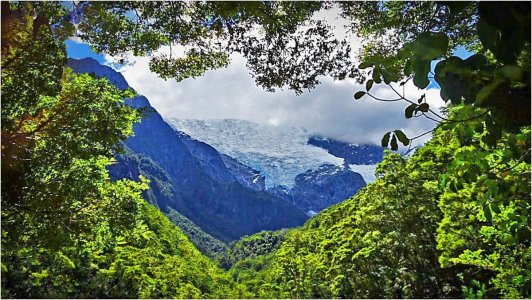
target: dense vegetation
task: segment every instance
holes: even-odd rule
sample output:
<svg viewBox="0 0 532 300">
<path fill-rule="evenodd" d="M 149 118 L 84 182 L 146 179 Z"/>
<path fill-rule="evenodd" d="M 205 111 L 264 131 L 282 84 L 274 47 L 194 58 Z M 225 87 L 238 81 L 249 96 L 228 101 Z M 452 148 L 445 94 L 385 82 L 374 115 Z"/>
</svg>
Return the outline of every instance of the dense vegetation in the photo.
<svg viewBox="0 0 532 300">
<path fill-rule="evenodd" d="M 530 147 L 530 133 L 527 128 L 512 141 L 508 135 L 500 141 L 501 150 L 489 154 L 489 173 L 457 187 L 445 183 L 445 178 L 457 153 L 478 153 L 483 150 L 478 140 L 469 142 L 458 139 L 456 131 L 439 128 L 430 142 L 407 159 L 395 154 L 388 154 L 377 170 L 378 180 L 357 193 L 353 198 L 327 209 L 307 222 L 304 227 L 288 232 L 280 248 L 269 255 L 265 265 L 261 256 L 256 263 L 245 258 L 239 263 L 235 263 L 231 271 L 235 278 L 254 270 L 259 263 L 261 268 L 251 289 L 260 297 L 305 298 L 440 298 L 474 296 L 515 298 L 528 297 L 530 290 L 530 231 L 526 224 L 529 220 L 529 177 L 530 163 L 520 160 Z M 497 198 L 490 198 L 496 190 Z M 508 162 L 501 163 L 503 155 Z"/>
<path fill-rule="evenodd" d="M 3 258 L 4 263 L 2 297 L 34 297 L 57 298 L 61 297 L 100 298 L 204 298 L 245 297 L 243 290 L 233 283 L 230 277 L 204 256 L 192 245 L 184 233 L 168 220 L 164 214 L 146 202 L 137 194 L 135 215 L 129 216 L 128 221 L 134 220 L 132 228 L 115 233 L 109 224 L 102 224 L 73 244 L 55 249 L 20 247 L 14 251 L 9 247 Z"/>
<path fill-rule="evenodd" d="M 303 228 L 289 232 L 278 250 L 270 254 L 250 289 L 259 297 L 320 298 L 340 297 L 355 298 L 442 298 L 453 297 L 530 298 L 530 27 L 530 3 L 456 3 L 398 2 L 394 3 L 344 3 L 344 13 L 352 18 L 362 36 L 373 38 L 362 51 L 360 68 L 370 68 L 366 90 L 355 92 L 355 99 L 370 98 L 380 101 L 406 101 L 405 118 L 425 117 L 439 123 L 432 140 L 408 159 L 392 154 L 387 156 L 377 170 L 378 180 L 357 193 L 353 198 L 326 210 L 307 222 Z M 432 110 L 423 95 L 420 99 L 408 99 L 393 87 L 394 81 L 401 86 L 411 79 L 418 88 L 428 87 L 431 78 L 440 86 L 442 98 L 448 102 L 449 110 L 444 114 Z M 382 144 L 397 150 L 399 142 L 406 146 L 420 136 L 409 138 L 400 129 L 384 134 Z M 370 93 L 373 83 L 386 83 L 398 96 L 393 99 L 381 99 Z M 449 54 L 459 45 L 467 46 L 474 54 L 465 60 Z M 235 264 L 232 273 L 249 272 Z M 436 59 L 441 60 L 431 72 L 430 63 Z"/>
<path fill-rule="evenodd" d="M 283 229 L 278 231 L 263 231 L 250 236 L 246 236 L 235 242 L 231 243 L 226 251 L 217 258 L 220 266 L 229 271 L 230 276 L 237 282 L 246 286 L 248 290 L 253 290 L 264 281 L 261 280 L 261 273 L 265 267 L 269 265 L 274 257 L 273 253 L 279 248 L 284 240 L 288 230 Z"/>
<path fill-rule="evenodd" d="M 2 173 L 2 248 L 2 297 L 28 298 L 97 297 L 125 298 L 150 297 L 212 298 L 245 296 L 226 274 L 196 249 L 184 234 L 159 211 L 144 200 L 140 194 L 148 188 L 148 182 L 140 176 L 139 182 L 127 180 L 111 181 L 106 168 L 121 149 L 120 142 L 132 133 L 133 123 L 139 121 L 141 112 L 124 104 L 124 99 L 134 96 L 131 90 L 120 91 L 105 79 L 73 74 L 66 66 L 64 46 L 53 37 L 54 32 L 46 26 L 35 28 L 36 20 L 30 16 L 31 4 L 25 2 L 20 10 L 12 12 L 11 18 L 4 16 L 6 3 L 2 2 Z"/>
<path fill-rule="evenodd" d="M 174 210 L 169 209 L 168 218 L 177 226 L 183 230 L 183 231 L 193 244 L 205 255 L 213 259 L 226 250 L 227 246 L 219 240 L 213 237 L 199 228 L 199 227 L 187 218 L 181 214 Z"/>
<path fill-rule="evenodd" d="M 181 214 L 168 206 L 176 192 L 174 189 L 168 174 L 152 160 L 144 155 L 134 153 L 126 147 L 126 153 L 116 157 L 117 162 L 108 167 L 112 179 L 116 180 L 126 178 L 132 180 L 138 181 L 140 176 L 149 180 L 149 188 L 143 192 L 144 199 L 149 203 L 157 207 L 166 214 L 171 221 L 182 230 L 194 245 L 206 256 L 213 258 L 226 250 L 226 245 L 202 230 L 197 225 Z"/>
<path fill-rule="evenodd" d="M 108 168 L 143 113 L 123 103 L 135 93 L 117 89 L 105 79 L 73 73 L 66 65 L 64 41 L 79 29 L 79 36 L 92 44 L 95 50 L 117 55 L 132 51 L 138 55 L 152 55 L 151 69 L 166 78 L 184 79 L 227 64 L 229 53 L 243 53 L 259 85 L 272 89 L 286 85 L 297 92 L 315 86 L 319 75 L 330 75 L 338 79 L 362 75 L 350 62 L 347 43 L 334 40 L 322 23 L 307 20 L 314 12 L 328 6 L 321 2 L 228 3 L 224 2 L 91 2 L 70 8 L 59 3 L 2 2 L 2 297 L 220 298 L 224 297 L 355 298 L 443 298 L 448 297 L 531 298 L 530 168 L 530 2 L 483 2 L 346 2 L 338 5 L 366 42 L 359 57 L 367 74 L 366 89 L 355 93 L 355 99 L 408 102 L 404 117 L 425 117 L 439 123 L 431 141 L 408 158 L 389 153 L 377 169 L 378 180 L 346 201 L 329 208 L 307 222 L 302 228 L 278 232 L 263 232 L 234 243 L 218 258 L 228 273 L 198 251 L 180 229 L 155 207 L 152 195 L 145 193 L 151 183 L 154 192 L 169 193 L 160 177 L 111 180 Z M 421 89 L 433 82 L 439 85 L 447 107 L 445 114 L 430 107 L 425 98 L 408 99 L 394 88 L 410 80 Z M 384 135 L 382 144 L 397 150 L 400 143 L 407 147 L 415 139 L 396 129 Z M 173 43 L 188 47 L 185 57 L 156 56 L 155 49 Z M 398 99 L 380 99 L 371 93 L 373 84 L 386 83 L 397 95 Z M 193 239 L 210 242 L 177 214 L 173 221 L 187 229 Z M 459 45 L 474 53 L 465 59 L 451 55 Z M 149 168 L 150 163 L 139 156 L 129 158 Z M 248 33 L 259 25 L 261 39 Z M 218 252 L 216 244 L 203 251 Z M 430 63 L 438 60 L 433 71 Z"/>
<path fill-rule="evenodd" d="M 286 228 L 278 231 L 263 231 L 249 236 L 245 236 L 238 240 L 230 243 L 228 249 L 222 254 L 218 258 L 221 267 L 225 269 L 229 269 L 237 262 L 241 263 L 244 259 L 254 259 L 255 257 L 270 253 L 278 249 L 284 239 L 287 231 Z"/>
</svg>

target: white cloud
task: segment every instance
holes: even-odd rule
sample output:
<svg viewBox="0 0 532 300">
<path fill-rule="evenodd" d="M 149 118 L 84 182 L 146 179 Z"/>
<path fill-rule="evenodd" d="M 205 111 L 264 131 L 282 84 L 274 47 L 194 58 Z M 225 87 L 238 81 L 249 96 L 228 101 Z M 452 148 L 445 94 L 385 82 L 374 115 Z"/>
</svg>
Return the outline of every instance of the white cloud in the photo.
<svg viewBox="0 0 532 300">
<path fill-rule="evenodd" d="M 173 80 L 164 80 L 149 71 L 148 58 L 128 56 L 129 63 L 120 69 L 128 82 L 138 93 L 144 95 L 164 118 L 197 119 L 222 119 L 227 118 L 249 120 L 257 123 L 278 126 L 292 126 L 303 127 L 314 133 L 353 143 L 370 143 L 379 144 L 382 137 L 386 132 L 401 128 L 407 135 L 412 137 L 430 130 L 436 126 L 434 122 L 422 117 L 405 120 L 404 110 L 409 104 L 405 102 L 378 102 L 368 97 L 356 101 L 352 98 L 354 93 L 365 88 L 352 80 L 334 81 L 329 78 L 321 78 L 322 84 L 313 90 L 298 96 L 292 91 L 284 90 L 273 93 L 267 92 L 256 85 L 245 65 L 245 58 L 233 54 L 231 64 L 226 68 L 207 72 L 204 76 L 196 79 L 187 79 L 178 83 Z M 410 82 L 405 85 L 405 93 L 407 98 L 415 100 L 425 91 L 431 108 L 444 105 L 437 90 L 420 91 Z M 346 33 L 343 27 L 345 20 L 332 18 L 338 12 L 330 11 L 320 14 L 315 18 L 326 18 L 335 27 L 334 31 L 337 36 Z M 392 90 L 382 84 L 373 86 L 372 92 L 377 96 L 384 98 L 397 98 Z M 431 135 L 427 135 L 423 139 L 419 139 L 416 144 L 426 141 Z M 351 37 L 352 44 L 357 48 L 358 42 Z"/>
<path fill-rule="evenodd" d="M 298 96 L 292 91 L 286 90 L 270 93 L 255 85 L 245 66 L 245 58 L 233 56 L 231 65 L 224 69 L 210 71 L 200 78 L 188 79 L 178 83 L 173 80 L 163 80 L 149 70 L 147 57 L 128 57 L 130 63 L 120 69 L 130 85 L 140 94 L 145 95 L 164 118 L 201 119 L 221 119 L 228 118 L 249 120 L 261 124 L 304 127 L 312 132 L 354 143 L 378 143 L 385 132 L 396 129 L 402 129 L 411 137 L 433 129 L 435 122 L 422 118 L 405 119 L 404 110 L 409 103 L 403 102 L 378 102 L 367 96 L 360 100 L 354 101 L 353 96 L 354 92 L 365 89 L 351 80 L 336 82 L 329 78 L 322 78 L 322 84 L 313 90 Z M 443 105 L 438 90 L 419 91 L 412 83 L 406 83 L 405 93 L 409 99 L 416 99 L 425 91 L 431 108 Z M 391 99 L 397 97 L 390 88 L 382 84 L 373 86 L 372 92 L 378 97 Z"/>
</svg>

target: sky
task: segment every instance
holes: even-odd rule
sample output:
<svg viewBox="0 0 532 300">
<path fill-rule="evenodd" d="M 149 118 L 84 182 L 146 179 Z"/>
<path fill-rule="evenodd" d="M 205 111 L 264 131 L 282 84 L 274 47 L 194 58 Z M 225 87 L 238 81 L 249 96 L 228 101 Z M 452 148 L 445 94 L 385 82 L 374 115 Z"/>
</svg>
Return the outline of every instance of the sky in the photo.
<svg viewBox="0 0 532 300">
<path fill-rule="evenodd" d="M 353 95 L 356 91 L 364 90 L 363 86 L 351 80 L 335 81 L 328 77 L 321 78 L 321 83 L 318 87 L 299 96 L 287 89 L 269 93 L 256 85 L 245 65 L 245 58 L 232 54 L 230 65 L 226 68 L 206 72 L 202 77 L 177 82 L 173 80 L 163 80 L 149 70 L 149 58 L 129 55 L 127 59 L 129 63 L 118 68 L 130 85 L 138 93 L 147 97 L 152 105 L 164 118 L 195 119 L 242 119 L 265 125 L 302 127 L 315 134 L 357 144 L 378 144 L 385 133 L 399 128 L 409 136 L 415 136 L 428 131 L 435 127 L 435 122 L 424 118 L 405 119 L 404 110 L 409 104 L 405 102 L 378 102 L 366 96 L 360 100 L 354 100 Z M 67 43 L 68 56 L 74 58 L 93 57 L 102 63 L 117 68 L 111 57 L 94 53 L 87 45 L 70 39 Z M 427 90 L 419 90 L 410 82 L 404 86 L 407 98 L 416 99 L 425 92 L 428 103 L 434 108 L 444 106 L 436 83 L 431 83 Z M 392 90 L 388 87 L 382 84 L 372 87 L 372 93 L 381 98 L 396 98 Z M 461 49 L 456 53 L 464 58 L 470 55 L 467 51 Z M 422 139 L 417 140 L 415 145 L 425 142 L 431 137 L 427 135 Z M 334 19 L 331 23 L 342 24 L 342 20 Z M 331 15 L 323 15 L 324 19 Z M 337 29 L 339 35 L 343 33 Z"/>
</svg>

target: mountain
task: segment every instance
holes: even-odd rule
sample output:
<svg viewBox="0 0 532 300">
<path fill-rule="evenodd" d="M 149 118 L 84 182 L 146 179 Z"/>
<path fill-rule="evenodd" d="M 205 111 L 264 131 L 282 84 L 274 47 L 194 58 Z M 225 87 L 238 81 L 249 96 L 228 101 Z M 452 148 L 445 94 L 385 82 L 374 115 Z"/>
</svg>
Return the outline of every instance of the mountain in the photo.
<svg viewBox="0 0 532 300">
<path fill-rule="evenodd" d="M 125 102 L 134 107 L 143 107 L 149 111 L 134 128 L 135 135 L 128 138 L 125 143 L 130 152 L 148 158 L 164 172 L 172 189 L 163 196 L 158 196 L 157 181 L 150 183 L 158 207 L 165 213 L 169 213 L 170 209 L 177 211 L 209 234 L 225 242 L 262 230 L 272 230 L 300 225 L 307 219 L 306 215 L 288 203 L 264 191 L 250 188 L 241 183 L 247 175 L 235 176 L 235 166 L 227 167 L 220 153 L 207 144 L 187 138 L 169 126 L 143 96 L 138 96 Z M 106 66 L 102 66 L 95 60 L 88 58 L 80 60 L 69 59 L 68 65 L 76 72 L 88 73 L 107 78 L 118 87 L 122 89 L 129 87 L 121 74 Z M 122 176 L 129 178 L 136 174 L 131 161 L 119 159 L 116 167 L 109 170 L 130 170 L 125 172 L 117 172 L 113 174 L 115 178 Z"/>
<path fill-rule="evenodd" d="M 358 190 L 366 185 L 366 183 L 360 174 L 353 172 L 345 166 L 337 166 L 326 164 L 315 170 L 310 170 L 297 176 L 295 181 L 295 185 L 288 193 L 294 205 L 307 213 L 307 215 L 312 216 L 318 212 L 330 206 L 340 202 L 354 195 Z"/>
<path fill-rule="evenodd" d="M 366 165 L 374 165 L 382 161 L 384 152 L 384 148 L 379 146 L 366 144 L 367 145 L 362 145 L 352 144 L 324 137 L 312 136 L 308 139 L 308 144 L 311 145 L 322 148 L 332 155 L 344 159 L 347 164 Z"/>
<path fill-rule="evenodd" d="M 250 290 L 262 298 L 322 299 L 343 298 L 349 299 L 418 298 L 458 298 L 467 296 L 464 284 L 479 280 L 490 281 L 477 275 L 486 274 L 494 278 L 490 264 L 474 265 L 484 258 L 480 255 L 467 257 L 475 251 L 465 250 L 468 246 L 464 234 L 447 236 L 441 243 L 444 230 L 450 230 L 454 234 L 460 227 L 450 218 L 442 218 L 442 207 L 458 207 L 458 203 L 467 202 L 470 194 L 466 193 L 460 198 L 455 189 L 447 194 L 442 193 L 439 183 L 442 173 L 446 173 L 458 149 L 472 149 L 470 144 L 460 146 L 456 137 L 450 135 L 440 127 L 431 141 L 416 151 L 407 159 L 397 159 L 397 155 L 385 158 L 386 176 L 381 177 L 349 199 L 328 208 L 310 219 L 302 226 L 288 231 L 278 243 L 265 234 L 256 234 L 241 240 L 246 242 L 231 244 L 222 256 L 230 269 L 229 273 L 238 282 L 245 282 Z M 461 263 L 471 259 L 473 263 L 454 265 L 441 265 L 442 259 L 449 259 L 440 248 L 451 248 L 447 255 L 458 255 Z M 477 228 L 486 228 L 485 222 L 469 222 L 465 229 Z M 470 218 L 471 206 L 467 206 L 468 213 L 457 213 L 454 218 Z M 494 299 L 498 297 L 494 289 L 485 289 Z M 529 242 L 521 250 L 529 254 Z M 483 209 L 478 205 L 474 215 Z M 474 244 L 471 248 L 476 250 L 478 245 Z M 471 281 L 463 281 L 467 275 Z M 495 263 L 502 256 L 496 256 Z M 261 245 L 273 245 L 268 248 Z"/>
<path fill-rule="evenodd" d="M 325 137 L 315 136 L 311 136 L 308 140 L 308 144 L 321 148 L 325 150 L 336 157 L 344 159 L 344 163 L 349 165 L 349 169 L 354 172 L 361 174 L 367 184 L 375 181 L 375 172 L 376 166 L 383 158 L 385 148 L 376 145 L 366 144 L 361 145 L 348 143 Z"/>
<path fill-rule="evenodd" d="M 310 169 L 318 169 L 322 164 L 343 165 L 343 159 L 334 156 L 319 148 L 308 144 L 307 142 L 311 134 L 303 128 L 289 128 L 263 125 L 244 120 L 226 119 L 212 120 L 174 119 L 167 120 L 169 124 L 176 130 L 184 132 L 194 138 L 210 145 L 220 152 L 229 156 L 257 171 L 265 177 L 266 187 L 271 188 L 280 185 L 290 188 L 294 186 L 296 176 Z"/>
<path fill-rule="evenodd" d="M 190 151 L 198 160 L 211 177 L 217 178 L 223 181 L 235 181 L 239 183 L 243 186 L 253 190 L 265 190 L 265 178 L 257 171 L 241 163 L 227 155 L 221 154 L 211 146 L 203 142 L 196 140 L 184 133 L 176 130 L 177 133 Z"/>
<path fill-rule="evenodd" d="M 310 216 L 333 204 L 340 202 L 352 196 L 362 187 L 374 180 L 374 164 L 368 165 L 345 165 L 346 159 L 340 155 L 340 150 L 329 154 L 327 148 L 321 149 L 309 142 L 314 138 L 309 132 L 301 128 L 290 128 L 261 125 L 249 121 L 229 119 L 215 120 L 190 120 L 172 119 L 168 122 L 177 130 L 183 131 L 194 138 L 207 143 L 226 155 L 239 166 L 248 166 L 245 171 L 239 171 L 240 174 L 249 174 L 248 183 L 256 181 L 255 186 L 260 189 L 264 189 L 262 182 L 265 178 L 267 192 L 292 204 Z M 359 157 L 358 162 L 372 163 L 382 159 L 382 148 L 368 145 L 362 148 L 357 152 L 352 154 L 353 158 Z"/>
<path fill-rule="evenodd" d="M 150 180 L 150 189 L 143 193 L 143 197 L 147 202 L 160 209 L 163 208 L 169 219 L 183 231 L 194 245 L 204 254 L 209 257 L 213 258 L 226 250 L 226 245 L 220 241 L 204 231 L 187 218 L 178 212 L 170 208 L 170 205 L 177 194 L 166 171 L 159 166 L 152 160 L 144 155 L 133 153 L 130 149 L 126 148 L 126 153 L 116 157 L 117 162 L 109 167 L 111 179 L 116 180 L 124 178 L 128 178 L 134 180 L 139 180 L 139 174 Z"/>
</svg>

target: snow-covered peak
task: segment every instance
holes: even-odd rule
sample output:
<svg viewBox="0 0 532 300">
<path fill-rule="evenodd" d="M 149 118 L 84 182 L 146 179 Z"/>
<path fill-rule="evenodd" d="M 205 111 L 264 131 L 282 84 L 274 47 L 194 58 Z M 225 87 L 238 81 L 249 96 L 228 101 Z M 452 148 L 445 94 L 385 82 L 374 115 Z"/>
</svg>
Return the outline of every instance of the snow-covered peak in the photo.
<svg viewBox="0 0 532 300">
<path fill-rule="evenodd" d="M 240 162 L 260 172 L 266 179 L 266 186 L 270 188 L 279 185 L 290 187 L 294 186 L 294 182 L 297 175 L 305 172 L 310 169 L 315 169 L 324 164 L 342 165 L 343 159 L 335 157 L 323 149 L 306 144 L 312 134 L 301 128 L 288 128 L 257 124 L 249 121 L 232 119 L 212 120 L 193 120 L 171 119 L 166 121 L 177 130 L 184 132 L 194 138 L 209 144 L 219 151 L 236 159 Z"/>
</svg>

